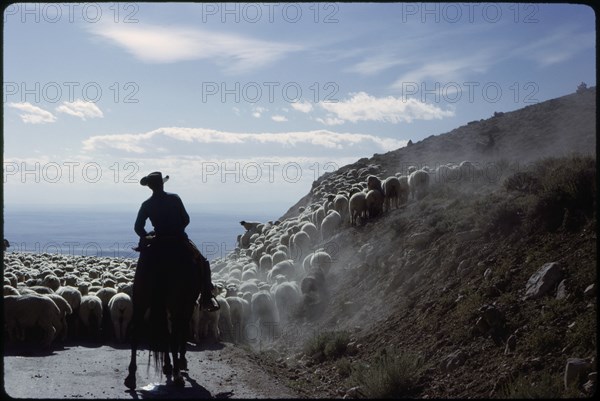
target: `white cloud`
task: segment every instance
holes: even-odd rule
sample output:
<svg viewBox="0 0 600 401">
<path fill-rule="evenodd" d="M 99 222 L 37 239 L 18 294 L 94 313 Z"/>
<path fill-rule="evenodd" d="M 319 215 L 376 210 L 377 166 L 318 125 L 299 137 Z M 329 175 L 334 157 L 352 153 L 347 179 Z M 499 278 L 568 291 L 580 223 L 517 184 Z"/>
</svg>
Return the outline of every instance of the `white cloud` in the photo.
<svg viewBox="0 0 600 401">
<path fill-rule="evenodd" d="M 563 27 L 558 27 L 555 32 L 540 39 L 515 48 L 510 52 L 510 56 L 520 56 L 525 58 L 534 60 L 544 67 L 569 60 L 579 53 L 588 49 L 594 49 L 596 36 L 594 32 L 574 32 L 577 27 L 573 26 L 567 26 Z"/>
<path fill-rule="evenodd" d="M 252 108 L 252 116 L 256 118 L 260 118 L 264 112 L 268 111 L 268 109 L 260 106 L 257 106 Z"/>
<path fill-rule="evenodd" d="M 365 75 L 373 75 L 379 73 L 384 70 L 388 69 L 395 66 L 407 64 L 409 63 L 409 61 L 398 56 L 381 55 L 377 55 L 362 61 L 348 68 L 347 71 L 354 72 Z"/>
<path fill-rule="evenodd" d="M 299 102 L 291 103 L 291 107 L 296 110 L 304 113 L 308 113 L 312 111 L 313 110 L 313 106 L 310 102 L 306 101 L 303 101 Z"/>
<path fill-rule="evenodd" d="M 289 120 L 285 117 L 286 116 L 281 115 L 274 115 L 270 118 L 274 121 L 277 122 L 285 122 Z"/>
<path fill-rule="evenodd" d="M 259 148 L 263 145 L 273 145 L 282 148 L 291 148 L 301 145 L 315 146 L 319 149 L 342 149 L 364 145 L 370 149 L 375 148 L 385 151 L 393 150 L 405 145 L 407 141 L 375 136 L 369 134 L 341 133 L 324 130 L 303 131 L 274 133 L 235 133 L 202 128 L 164 127 L 149 132 L 132 134 L 131 133 L 93 136 L 83 141 L 83 152 L 93 152 L 108 149 L 120 150 L 129 153 L 143 154 L 157 151 L 157 145 L 153 140 L 161 137 L 173 139 L 179 142 L 224 145 L 233 145 L 237 148 L 241 145 L 255 145 Z M 190 144 L 183 148 L 192 154 L 194 151 Z M 249 152 L 256 148 L 245 148 Z M 277 147 L 272 150 L 277 153 Z"/>
<path fill-rule="evenodd" d="M 378 98 L 371 96 L 364 92 L 359 92 L 354 94 L 350 99 L 334 103 L 326 102 L 320 103 L 320 106 L 331 114 L 329 118 L 321 121 L 326 124 L 331 125 L 339 124 L 343 121 L 349 121 L 355 123 L 359 121 L 375 121 L 395 123 L 404 122 L 410 123 L 414 120 L 423 120 L 440 119 L 446 117 L 450 117 L 454 115 L 454 111 L 450 110 L 443 110 L 437 106 L 417 101 L 416 99 L 404 99 L 391 96 Z"/>
<path fill-rule="evenodd" d="M 24 123 L 37 124 L 51 123 L 56 121 L 57 118 L 52 113 L 41 108 L 33 105 L 28 102 L 23 102 L 17 103 L 11 102 L 6 104 L 8 106 L 24 112 L 23 114 L 19 114 L 20 118 Z"/>
<path fill-rule="evenodd" d="M 340 125 L 345 123 L 345 121 L 337 118 L 330 117 L 326 117 L 325 119 L 320 118 L 316 118 L 316 122 L 317 121 L 324 124 L 329 126 Z"/>
<path fill-rule="evenodd" d="M 78 99 L 73 102 L 65 102 L 60 106 L 56 108 L 56 111 L 64 113 L 78 117 L 85 121 L 86 117 L 89 118 L 103 118 L 103 112 L 93 103 Z"/>
<path fill-rule="evenodd" d="M 120 46 L 140 60 L 149 63 L 171 63 L 183 61 L 204 59 L 211 61 L 215 60 L 229 72 L 240 72 L 252 70 L 265 66 L 279 59 L 292 52 L 303 50 L 303 46 L 292 44 L 266 41 L 230 33 L 223 33 L 195 28 L 132 24 L 117 24 L 109 25 L 103 24 L 92 27 L 93 33 L 106 38 Z"/>
</svg>

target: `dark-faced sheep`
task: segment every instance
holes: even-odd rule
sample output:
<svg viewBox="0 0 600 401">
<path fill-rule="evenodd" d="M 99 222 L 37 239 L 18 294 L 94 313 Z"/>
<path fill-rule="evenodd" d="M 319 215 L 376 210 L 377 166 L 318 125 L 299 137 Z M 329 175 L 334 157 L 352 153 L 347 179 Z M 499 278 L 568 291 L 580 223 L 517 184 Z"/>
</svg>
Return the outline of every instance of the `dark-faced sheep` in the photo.
<svg viewBox="0 0 600 401">
<path fill-rule="evenodd" d="M 393 201 L 395 208 L 398 208 L 400 199 L 402 196 L 402 187 L 398 178 L 394 176 L 389 176 L 391 177 L 386 178 L 382 184 L 384 197 L 384 210 L 390 210 Z"/>
<path fill-rule="evenodd" d="M 381 214 L 383 210 L 384 198 L 383 193 L 378 190 L 369 190 L 365 198 L 368 215 L 369 218 L 373 218 Z"/>
</svg>

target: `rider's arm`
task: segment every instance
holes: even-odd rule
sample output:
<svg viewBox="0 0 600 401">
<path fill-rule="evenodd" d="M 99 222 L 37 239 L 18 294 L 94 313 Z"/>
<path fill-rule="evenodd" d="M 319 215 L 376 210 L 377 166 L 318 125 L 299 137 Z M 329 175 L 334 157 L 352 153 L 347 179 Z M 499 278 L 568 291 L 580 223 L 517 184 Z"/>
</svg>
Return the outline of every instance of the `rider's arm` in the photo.
<svg viewBox="0 0 600 401">
<path fill-rule="evenodd" d="M 181 198 L 178 197 L 179 202 L 180 206 L 180 211 L 183 223 L 184 223 L 184 228 L 188 226 L 189 225 L 190 219 L 189 215 L 186 210 L 181 199 Z"/>
<path fill-rule="evenodd" d="M 145 229 L 145 223 L 147 218 L 149 217 L 147 211 L 144 207 L 144 205 L 143 204 L 140 208 L 135 222 L 134 229 L 137 235 L 141 237 L 146 237 L 147 233 Z"/>
</svg>

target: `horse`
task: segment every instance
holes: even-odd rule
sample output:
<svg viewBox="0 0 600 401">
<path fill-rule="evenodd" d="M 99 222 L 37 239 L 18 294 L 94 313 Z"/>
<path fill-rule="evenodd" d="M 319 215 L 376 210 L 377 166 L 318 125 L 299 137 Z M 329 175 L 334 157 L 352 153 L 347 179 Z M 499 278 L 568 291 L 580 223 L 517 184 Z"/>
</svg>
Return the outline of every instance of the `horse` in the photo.
<svg viewBox="0 0 600 401">
<path fill-rule="evenodd" d="M 180 371 L 187 370 L 187 361 L 185 357 L 189 325 L 196 302 L 200 293 L 200 285 L 202 278 L 198 256 L 199 252 L 190 240 L 178 238 L 155 238 L 148 243 L 140 244 L 140 254 L 134 280 L 132 297 L 133 309 L 131 347 L 131 357 L 127 376 L 123 384 L 132 391 L 136 389 L 136 354 L 146 313 L 149 309 L 149 349 L 154 357 L 154 367 L 157 372 L 162 364 L 162 370 L 169 380 L 173 375 L 173 383 L 182 388 L 185 384 Z M 169 352 L 172 356 L 172 364 Z"/>
</svg>

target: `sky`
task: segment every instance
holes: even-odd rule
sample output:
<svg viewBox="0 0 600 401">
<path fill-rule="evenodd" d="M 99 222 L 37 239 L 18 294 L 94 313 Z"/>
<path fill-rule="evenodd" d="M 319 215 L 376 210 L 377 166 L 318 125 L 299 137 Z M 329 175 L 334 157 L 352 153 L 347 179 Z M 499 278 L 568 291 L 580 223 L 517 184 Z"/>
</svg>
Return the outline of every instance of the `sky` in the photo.
<svg viewBox="0 0 600 401">
<path fill-rule="evenodd" d="M 102 208 L 138 205 L 151 194 L 138 181 L 153 170 L 171 176 L 164 189 L 179 194 L 186 205 L 197 205 L 205 210 L 238 209 L 272 211 L 275 219 L 311 190 L 311 183 L 324 173 L 377 153 L 384 153 L 489 116 L 496 111 L 510 111 L 574 92 L 580 81 L 596 86 L 595 20 L 592 8 L 577 4 L 443 3 L 106 3 L 16 4 L 3 9 L 3 132 L 4 204 L 43 207 L 85 205 Z"/>
</svg>

